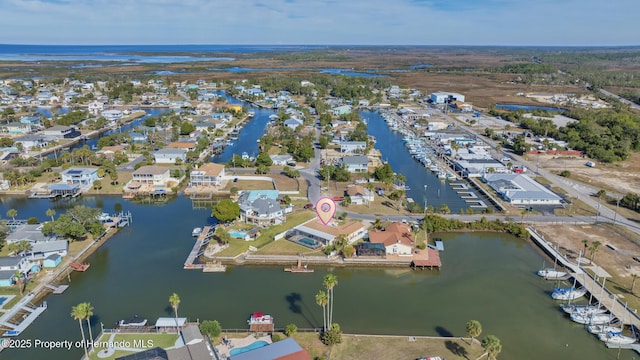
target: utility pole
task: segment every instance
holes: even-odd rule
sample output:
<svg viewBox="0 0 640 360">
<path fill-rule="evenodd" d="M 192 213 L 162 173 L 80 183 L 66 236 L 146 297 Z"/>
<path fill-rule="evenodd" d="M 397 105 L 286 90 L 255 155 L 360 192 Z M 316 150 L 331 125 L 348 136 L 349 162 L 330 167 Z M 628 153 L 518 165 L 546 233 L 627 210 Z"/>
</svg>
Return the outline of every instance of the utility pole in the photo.
<svg viewBox="0 0 640 360">
<path fill-rule="evenodd" d="M 616 212 L 615 210 L 614 215 L 613 226 L 617 225 L 616 224 L 617 214 L 618 208 L 619 210 L 619 205 L 620 199 L 617 199 L 616 204 Z"/>
</svg>

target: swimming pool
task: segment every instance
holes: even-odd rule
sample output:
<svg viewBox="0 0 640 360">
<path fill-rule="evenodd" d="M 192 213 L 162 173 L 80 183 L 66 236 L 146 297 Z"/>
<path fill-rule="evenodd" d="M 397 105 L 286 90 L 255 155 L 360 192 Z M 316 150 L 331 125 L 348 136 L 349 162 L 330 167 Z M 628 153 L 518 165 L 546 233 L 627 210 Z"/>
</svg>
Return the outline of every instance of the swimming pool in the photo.
<svg viewBox="0 0 640 360">
<path fill-rule="evenodd" d="M 8 298 L 6 297 L 0 297 L 0 308 Z"/>
<path fill-rule="evenodd" d="M 315 242 L 314 240 L 307 238 L 302 238 L 298 241 L 301 243 L 307 245 L 311 247 L 313 247 L 317 246 L 316 240 Z"/>
<path fill-rule="evenodd" d="M 234 348 L 230 350 L 230 355 L 232 356 L 237 355 L 253 350 L 269 345 L 269 343 L 265 341 L 260 340 L 246 346 L 238 348 Z"/>
<path fill-rule="evenodd" d="M 230 231 L 229 234 L 231 236 L 235 238 L 245 239 L 243 238 L 245 238 L 247 234 L 243 232 L 234 231 Z"/>
</svg>

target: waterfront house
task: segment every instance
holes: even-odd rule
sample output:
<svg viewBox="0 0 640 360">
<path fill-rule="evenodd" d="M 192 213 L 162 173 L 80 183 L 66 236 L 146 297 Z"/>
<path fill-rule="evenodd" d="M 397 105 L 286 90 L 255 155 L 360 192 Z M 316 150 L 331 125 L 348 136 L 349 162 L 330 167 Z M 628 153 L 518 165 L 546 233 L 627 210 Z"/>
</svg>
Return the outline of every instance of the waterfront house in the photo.
<svg viewBox="0 0 640 360">
<path fill-rule="evenodd" d="M 363 141 L 341 141 L 340 144 L 340 151 L 343 153 L 360 153 L 364 152 L 367 146 L 367 143 Z"/>
<path fill-rule="evenodd" d="M 97 176 L 98 168 L 69 168 L 61 173 L 62 183 L 71 184 L 76 184 L 82 186 L 92 186 L 94 181 L 98 180 L 98 174 Z"/>
<path fill-rule="evenodd" d="M 298 127 L 303 125 L 303 121 L 299 119 L 295 118 L 291 118 L 284 121 L 284 125 L 290 128 L 295 131 Z"/>
<path fill-rule="evenodd" d="M 346 169 L 351 173 L 363 173 L 368 172 L 368 157 L 364 155 L 357 155 L 355 156 L 345 156 L 340 159 L 340 165 L 344 165 Z"/>
<path fill-rule="evenodd" d="M 214 186 L 218 187 L 221 186 L 223 177 L 225 176 L 225 166 L 222 164 L 210 163 L 206 163 L 190 172 L 190 179 L 189 186 Z"/>
<path fill-rule="evenodd" d="M 33 129 L 33 127 L 39 127 L 41 124 L 41 118 L 39 114 L 35 114 L 31 115 L 25 115 L 20 118 L 20 123 L 27 124 L 31 125 Z"/>
<path fill-rule="evenodd" d="M 132 130 L 129 134 L 130 137 L 132 142 L 135 143 L 142 143 L 146 142 L 148 137 L 146 136 L 148 135 L 140 133 L 133 131 Z"/>
<path fill-rule="evenodd" d="M 28 258 L 24 257 L 16 256 L 12 257 L 6 256 L 4 257 L 0 257 L 0 271 L 10 271 L 14 272 L 18 270 L 18 271 L 25 272 L 29 271 L 31 267 L 31 263 Z"/>
<path fill-rule="evenodd" d="M 156 166 L 143 166 L 136 170 L 132 174 L 132 181 L 137 182 L 143 184 L 148 184 L 154 186 L 164 186 L 168 181 L 172 179 L 170 176 L 170 169 L 166 167 Z"/>
<path fill-rule="evenodd" d="M 96 101 L 92 101 L 92 102 L 88 104 L 88 111 L 93 115 L 97 115 L 104 110 L 104 103 L 102 102 Z"/>
<path fill-rule="evenodd" d="M 55 126 L 48 128 L 43 131 L 43 134 L 50 140 L 72 139 L 76 137 L 81 135 L 79 131 L 72 127 L 60 125 L 55 125 Z"/>
<path fill-rule="evenodd" d="M 272 161 L 272 164 L 276 166 L 283 166 L 287 165 L 293 161 L 294 160 L 293 156 L 289 155 L 271 155 L 270 157 Z"/>
<path fill-rule="evenodd" d="M 369 100 L 359 100 L 358 105 L 359 106 L 364 107 L 368 107 L 370 104 Z"/>
<path fill-rule="evenodd" d="M 32 129 L 31 124 L 18 122 L 10 122 L 12 123 L 0 124 L 0 133 L 4 134 L 15 135 L 19 135 L 31 133 Z"/>
<path fill-rule="evenodd" d="M 369 231 L 369 241 L 372 243 L 378 243 L 384 245 L 386 250 L 386 255 L 392 255 L 411 256 L 414 244 L 414 238 L 409 225 L 399 222 L 395 222 L 386 227 L 384 231 L 376 230 Z"/>
<path fill-rule="evenodd" d="M 113 110 L 105 110 L 101 112 L 101 116 L 103 117 L 107 120 L 111 122 L 116 122 L 123 118 L 123 112 L 120 110 L 111 109 Z"/>
<path fill-rule="evenodd" d="M 370 202 L 374 201 L 374 193 L 366 188 L 360 185 L 355 185 L 347 188 L 346 193 L 350 198 L 352 204 L 357 205 L 369 204 Z"/>
<path fill-rule="evenodd" d="M 46 234 L 45 236 L 42 232 L 43 224 L 24 224 L 16 227 L 12 229 L 10 233 L 7 235 L 5 240 L 7 244 L 23 241 L 23 240 L 31 243 L 51 241 L 54 238 Z"/>
<path fill-rule="evenodd" d="M 113 160 L 114 157 L 116 153 L 124 153 L 126 146 L 126 144 L 121 144 L 123 145 L 105 146 L 96 152 L 96 155 L 101 156 L 102 156 L 107 159 L 112 160 Z"/>
<path fill-rule="evenodd" d="M 277 190 L 254 190 L 250 191 L 243 191 L 238 198 L 238 203 L 240 207 L 240 219 L 248 223 L 252 223 L 262 225 L 272 225 L 284 222 L 286 218 L 278 200 L 277 200 L 279 193 Z"/>
<path fill-rule="evenodd" d="M 336 116 L 345 115 L 351 113 L 352 109 L 353 108 L 349 105 L 341 105 L 343 106 L 339 106 L 335 107 L 331 110 L 333 115 Z"/>
<path fill-rule="evenodd" d="M 41 148 L 46 147 L 49 143 L 45 136 L 39 135 L 25 135 L 14 139 L 14 144 L 22 144 L 22 146 L 25 151 L 29 151 L 34 148 Z"/>
<path fill-rule="evenodd" d="M 325 225 L 318 219 L 314 219 L 296 227 L 291 230 L 288 235 L 292 238 L 306 238 L 324 245 L 331 245 L 338 236 L 343 235 L 346 237 L 348 243 L 352 243 L 362 238 L 366 235 L 366 228 L 362 222 L 356 221 L 350 222 L 340 225 L 334 221 L 327 225 Z"/>
<path fill-rule="evenodd" d="M 193 150 L 195 150 L 197 145 L 195 142 L 190 142 L 184 141 L 186 142 L 172 142 L 167 145 L 166 148 L 171 149 L 183 149 L 188 151 Z"/>
<path fill-rule="evenodd" d="M 498 193 L 504 200 L 514 205 L 524 205 L 528 206 L 535 205 L 552 205 L 556 206 L 562 204 L 562 198 L 526 175 L 520 174 L 511 174 L 485 173 L 482 180 Z"/>
<path fill-rule="evenodd" d="M 52 255 L 66 256 L 68 252 L 68 242 L 65 240 L 55 240 L 53 241 L 37 242 L 32 244 L 31 248 L 26 255 L 32 260 L 37 260 L 44 259 Z"/>
<path fill-rule="evenodd" d="M 165 148 L 157 151 L 153 152 L 155 162 L 159 164 L 175 164 L 179 158 L 183 163 L 186 159 L 187 150 L 183 149 L 171 148 Z"/>
<path fill-rule="evenodd" d="M 306 360 L 310 360 L 312 359 L 308 352 L 304 349 L 292 338 L 286 338 L 286 339 L 272 343 L 268 345 L 249 351 L 240 353 L 236 355 L 231 355 L 231 360 Z"/>
</svg>

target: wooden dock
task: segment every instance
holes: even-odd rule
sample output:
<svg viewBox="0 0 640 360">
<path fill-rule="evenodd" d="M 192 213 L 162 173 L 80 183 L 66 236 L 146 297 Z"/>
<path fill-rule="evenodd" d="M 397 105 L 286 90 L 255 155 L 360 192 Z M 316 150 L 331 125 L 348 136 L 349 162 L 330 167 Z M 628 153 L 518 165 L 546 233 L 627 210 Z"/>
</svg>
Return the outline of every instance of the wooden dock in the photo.
<svg viewBox="0 0 640 360">
<path fill-rule="evenodd" d="M 580 285 L 585 287 L 595 300 L 600 302 L 604 306 L 625 325 L 632 325 L 640 329 L 640 319 L 632 310 L 627 308 L 615 295 L 605 288 L 603 294 L 601 294 L 602 284 L 598 283 L 590 274 L 583 270 L 581 266 L 570 261 L 533 229 L 529 227 L 531 237 L 537 245 L 541 247 L 543 251 L 552 257 L 557 259 L 558 263 L 567 268 L 570 274 Z"/>
<path fill-rule="evenodd" d="M 313 269 L 309 269 L 308 270 L 307 265 L 302 265 L 301 259 L 298 259 L 297 264 L 297 266 L 287 267 L 289 268 L 284 268 L 285 273 L 286 272 L 297 273 L 313 273 L 314 271 Z"/>
<path fill-rule="evenodd" d="M 18 336 L 41 314 L 47 309 L 47 303 L 45 302 L 36 307 L 29 305 L 34 296 L 32 293 L 26 296 L 18 303 L 0 317 L 0 328 L 5 331 L 3 336 Z M 18 322 L 11 322 L 16 320 L 16 318 L 21 320 Z M 21 318 L 18 315 L 23 314 Z"/>
<path fill-rule="evenodd" d="M 44 287 L 51 289 L 53 294 L 61 294 L 69 288 L 69 285 L 59 285 L 57 286 L 49 284 L 44 284 Z"/>
<path fill-rule="evenodd" d="M 193 247 L 184 264 L 184 269 L 204 269 L 204 264 L 193 264 L 199 256 L 203 255 L 204 251 L 214 234 L 215 230 L 215 226 L 205 226 L 200 234 L 197 239 Z"/>
<path fill-rule="evenodd" d="M 90 266 L 90 264 L 88 263 L 83 263 L 71 262 L 68 266 L 74 270 L 82 272 L 86 271 Z"/>
</svg>

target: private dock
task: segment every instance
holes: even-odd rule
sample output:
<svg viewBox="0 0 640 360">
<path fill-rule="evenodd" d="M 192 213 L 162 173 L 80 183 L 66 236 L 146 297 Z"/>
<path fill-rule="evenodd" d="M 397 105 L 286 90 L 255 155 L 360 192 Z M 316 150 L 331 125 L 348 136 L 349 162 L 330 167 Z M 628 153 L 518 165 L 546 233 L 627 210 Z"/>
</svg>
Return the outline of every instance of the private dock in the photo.
<svg viewBox="0 0 640 360">
<path fill-rule="evenodd" d="M 5 331 L 3 336 L 8 337 L 18 336 L 41 314 L 47 309 L 47 305 L 46 301 L 36 307 L 30 305 L 30 301 L 36 296 L 32 294 L 28 294 L 17 304 L 12 308 L 1 316 L 0 317 L 0 329 Z M 18 316 L 22 313 L 22 317 Z"/>
<path fill-rule="evenodd" d="M 71 269 L 78 271 L 83 272 L 87 270 L 90 266 L 90 264 L 88 263 L 83 263 L 71 262 L 69 265 Z"/>
<path fill-rule="evenodd" d="M 226 272 L 226 265 L 224 265 L 219 261 L 215 261 L 213 262 L 209 262 L 205 264 L 202 268 L 203 273 L 204 272 Z"/>
<path fill-rule="evenodd" d="M 53 294 L 63 294 L 69 287 L 69 285 L 59 285 L 57 286 L 49 284 L 44 284 L 44 287 L 51 289 Z"/>
<path fill-rule="evenodd" d="M 215 232 L 215 226 L 205 226 L 200 234 L 197 239 L 193 247 L 184 264 L 184 269 L 204 269 L 206 264 L 195 264 L 196 259 L 205 253 L 204 251 L 209 243 Z"/>
<path fill-rule="evenodd" d="M 308 270 L 307 265 L 302 265 L 301 259 L 298 259 L 297 264 L 297 266 L 293 266 L 288 268 L 284 268 L 285 273 L 286 272 L 299 273 L 313 273 L 314 271 L 313 269 L 309 269 Z"/>
</svg>

